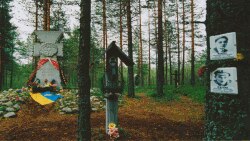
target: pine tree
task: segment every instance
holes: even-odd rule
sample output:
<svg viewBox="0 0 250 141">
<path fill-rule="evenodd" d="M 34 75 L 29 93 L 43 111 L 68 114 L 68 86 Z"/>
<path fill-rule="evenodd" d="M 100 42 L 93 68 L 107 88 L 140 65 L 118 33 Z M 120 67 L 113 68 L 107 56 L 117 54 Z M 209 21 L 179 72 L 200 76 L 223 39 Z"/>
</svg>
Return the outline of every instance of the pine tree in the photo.
<svg viewBox="0 0 250 141">
<path fill-rule="evenodd" d="M 211 72 L 220 67 L 237 67 L 237 72 L 238 94 L 227 94 L 215 93 L 207 92 L 206 97 L 206 104 L 205 108 L 206 112 L 205 137 L 205 140 L 250 140 L 250 88 L 249 90 L 250 79 L 249 74 L 250 76 L 250 50 L 249 46 L 250 42 L 250 13 L 249 9 L 250 5 L 250 1 L 240 0 L 207 0 L 207 10 L 206 23 L 208 47 L 207 52 L 208 55 L 207 60 L 208 71 L 207 78 L 207 88 L 210 89 L 210 81 L 209 76 Z M 217 60 L 210 61 L 210 50 L 209 37 L 215 35 L 224 34 L 222 33 L 235 32 L 236 34 L 236 41 L 237 51 L 238 55 L 243 57 L 237 59 Z"/>
<path fill-rule="evenodd" d="M 157 95 L 159 96 L 163 96 L 163 92 L 164 76 L 164 68 L 163 51 L 163 34 L 162 17 L 162 0 L 158 0 L 158 33 L 157 44 L 158 58 L 157 75 Z"/>
<path fill-rule="evenodd" d="M 7 65 L 11 64 L 13 65 L 12 60 L 13 62 L 14 41 L 14 39 L 16 35 L 14 31 L 15 27 L 10 23 L 11 17 L 9 13 L 10 11 L 10 5 L 11 0 L 2 0 L 0 3 L 0 90 L 2 90 L 4 82 L 4 80 L 7 80 L 7 75 L 3 75 L 7 73 Z M 11 67 L 12 69 L 12 66 Z"/>
<path fill-rule="evenodd" d="M 90 115 L 91 110 L 90 103 L 90 83 L 91 85 L 89 73 L 90 51 L 90 46 L 91 30 L 90 26 L 91 20 L 91 0 L 81 0 L 80 9 L 81 9 L 80 24 L 80 34 L 79 53 L 78 72 L 78 76 L 79 82 L 78 80 L 79 94 L 79 106 L 78 127 L 78 140 L 81 141 L 87 141 L 91 140 L 91 136 Z"/>
<path fill-rule="evenodd" d="M 127 0 L 127 20 L 128 36 L 128 54 L 129 58 L 133 61 L 133 51 L 132 46 L 133 48 L 132 43 L 132 33 L 131 16 L 131 5 L 130 0 Z M 128 66 L 128 96 L 131 97 L 135 97 L 134 88 L 134 73 L 133 66 Z"/>
</svg>

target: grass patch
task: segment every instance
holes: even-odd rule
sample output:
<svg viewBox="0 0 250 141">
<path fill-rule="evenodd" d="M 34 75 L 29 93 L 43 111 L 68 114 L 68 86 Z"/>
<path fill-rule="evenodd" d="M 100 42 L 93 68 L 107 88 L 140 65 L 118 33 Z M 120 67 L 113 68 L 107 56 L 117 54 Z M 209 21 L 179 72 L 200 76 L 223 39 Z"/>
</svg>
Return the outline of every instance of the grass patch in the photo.
<svg viewBox="0 0 250 141">
<path fill-rule="evenodd" d="M 143 93 L 148 96 L 153 98 L 157 101 L 162 102 L 174 101 L 179 99 L 179 94 L 175 92 L 176 90 L 177 89 L 173 86 L 167 85 L 169 86 L 164 86 L 164 93 L 163 91 L 164 95 L 161 97 L 160 98 L 157 94 L 157 89 L 155 85 L 151 86 L 145 87 L 136 87 L 135 92 L 138 93 Z"/>
<path fill-rule="evenodd" d="M 193 100 L 200 103 L 204 103 L 205 102 L 205 98 L 206 88 L 205 86 L 193 86 L 195 87 L 188 85 L 184 85 L 186 86 L 181 86 L 177 89 L 176 93 L 180 94 L 181 95 L 187 96 L 191 98 Z"/>
<path fill-rule="evenodd" d="M 205 98 L 206 88 L 205 86 L 194 86 L 194 87 L 190 85 L 179 86 L 178 88 L 174 88 L 176 87 L 173 85 L 164 86 L 164 96 L 162 97 L 158 97 L 157 94 L 156 86 L 154 85 L 150 86 L 138 87 L 135 87 L 135 92 L 138 93 L 145 93 L 147 96 L 155 98 L 158 101 L 171 101 L 178 100 L 181 94 L 182 95 L 187 96 L 192 99 L 192 100 L 196 102 L 203 103 L 205 102 Z"/>
</svg>

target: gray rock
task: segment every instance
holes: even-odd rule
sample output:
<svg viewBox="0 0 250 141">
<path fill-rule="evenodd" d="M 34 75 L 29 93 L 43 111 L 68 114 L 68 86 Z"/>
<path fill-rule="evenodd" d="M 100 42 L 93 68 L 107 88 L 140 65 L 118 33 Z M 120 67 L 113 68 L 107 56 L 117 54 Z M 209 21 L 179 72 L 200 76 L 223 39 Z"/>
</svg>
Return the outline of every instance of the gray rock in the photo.
<svg viewBox="0 0 250 141">
<path fill-rule="evenodd" d="M 2 98 L 4 99 L 0 99 L 0 102 L 4 102 L 3 103 L 10 101 L 6 98 Z"/>
<path fill-rule="evenodd" d="M 91 108 L 93 112 L 94 111 L 98 111 L 98 109 L 96 108 Z"/>
<path fill-rule="evenodd" d="M 14 104 L 10 101 L 7 102 L 2 105 L 5 105 L 9 107 L 13 105 Z"/>
<path fill-rule="evenodd" d="M 1 116 L 5 113 L 3 111 L 0 111 L 0 116 Z"/>
<path fill-rule="evenodd" d="M 4 115 L 5 118 L 15 117 L 17 115 L 13 112 L 10 112 Z"/>
<path fill-rule="evenodd" d="M 8 112 L 14 112 L 15 110 L 15 109 L 11 107 L 7 107 L 6 110 Z"/>
<path fill-rule="evenodd" d="M 62 109 L 62 112 L 68 113 L 72 113 L 73 112 L 71 108 L 67 107 L 66 107 Z"/>
<path fill-rule="evenodd" d="M 79 111 L 79 109 L 77 108 L 72 108 L 72 111 L 75 113 Z"/>
<path fill-rule="evenodd" d="M 16 103 L 13 107 L 18 110 L 20 109 L 20 106 L 17 104 Z"/>
<path fill-rule="evenodd" d="M 10 92 L 14 90 L 12 89 L 7 90 Z"/>
</svg>

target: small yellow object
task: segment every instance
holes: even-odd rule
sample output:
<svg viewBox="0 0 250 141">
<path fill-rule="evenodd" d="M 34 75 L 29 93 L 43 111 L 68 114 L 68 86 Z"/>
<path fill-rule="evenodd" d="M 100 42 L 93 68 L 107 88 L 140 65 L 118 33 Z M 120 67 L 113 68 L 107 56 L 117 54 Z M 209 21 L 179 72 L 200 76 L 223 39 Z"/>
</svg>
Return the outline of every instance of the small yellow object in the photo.
<svg viewBox="0 0 250 141">
<path fill-rule="evenodd" d="M 116 126 L 116 124 L 114 123 L 109 123 L 109 128 L 115 128 Z"/>
<path fill-rule="evenodd" d="M 244 57 L 242 53 L 237 53 L 237 58 L 236 59 L 237 61 L 245 59 L 244 58 Z"/>
</svg>

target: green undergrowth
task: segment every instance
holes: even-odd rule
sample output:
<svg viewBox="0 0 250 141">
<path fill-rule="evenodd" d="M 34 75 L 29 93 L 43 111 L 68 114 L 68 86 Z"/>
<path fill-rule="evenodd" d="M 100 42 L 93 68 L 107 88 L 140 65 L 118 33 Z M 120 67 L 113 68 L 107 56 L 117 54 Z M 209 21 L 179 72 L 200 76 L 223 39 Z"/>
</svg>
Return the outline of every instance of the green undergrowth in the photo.
<svg viewBox="0 0 250 141">
<path fill-rule="evenodd" d="M 161 102 L 174 101 L 179 100 L 179 97 L 180 95 L 174 91 L 176 91 L 176 88 L 174 86 L 168 85 L 169 86 L 164 86 L 164 93 L 163 91 L 164 95 L 162 96 L 158 96 L 157 94 L 157 90 L 156 86 L 139 87 L 136 87 L 135 91 L 137 92 L 135 93 L 143 93 L 148 96 L 153 98 L 157 101 Z"/>
<path fill-rule="evenodd" d="M 157 95 L 157 91 L 156 86 L 152 86 L 136 87 L 135 90 L 136 94 L 141 93 L 143 93 L 148 96 L 154 98 L 158 101 L 163 101 L 161 102 L 168 101 L 174 101 L 179 100 L 180 96 L 187 96 L 193 100 L 193 101 L 201 103 L 204 103 L 205 99 L 205 95 L 206 89 L 204 86 L 194 86 L 194 87 L 189 85 L 181 86 L 180 86 L 177 88 L 176 89 L 174 85 L 167 85 L 169 86 L 164 86 L 164 95 L 160 97 Z"/>
<path fill-rule="evenodd" d="M 192 99 L 192 100 L 196 102 L 203 103 L 205 102 L 205 98 L 206 88 L 205 86 L 196 86 L 187 85 L 183 86 L 179 86 L 176 92 L 181 95 L 187 96 Z"/>
</svg>

